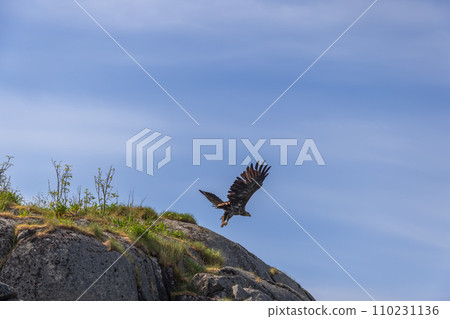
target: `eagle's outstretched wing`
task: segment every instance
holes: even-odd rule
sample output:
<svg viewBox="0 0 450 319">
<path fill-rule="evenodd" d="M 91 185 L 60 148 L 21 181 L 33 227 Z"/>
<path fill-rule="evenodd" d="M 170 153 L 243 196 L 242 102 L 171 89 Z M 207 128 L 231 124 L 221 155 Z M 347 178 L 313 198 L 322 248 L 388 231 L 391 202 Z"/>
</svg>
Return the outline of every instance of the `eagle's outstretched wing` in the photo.
<svg viewBox="0 0 450 319">
<path fill-rule="evenodd" d="M 270 168 L 267 164 L 261 164 L 257 163 L 254 168 L 252 163 L 235 181 L 230 188 L 228 194 L 228 198 L 230 202 L 231 206 L 240 206 L 243 210 L 248 201 L 251 197 L 260 187 L 267 176 Z"/>
<path fill-rule="evenodd" d="M 219 197 L 212 193 L 200 190 L 199 190 L 213 205 L 215 207 L 223 202 Z"/>
</svg>

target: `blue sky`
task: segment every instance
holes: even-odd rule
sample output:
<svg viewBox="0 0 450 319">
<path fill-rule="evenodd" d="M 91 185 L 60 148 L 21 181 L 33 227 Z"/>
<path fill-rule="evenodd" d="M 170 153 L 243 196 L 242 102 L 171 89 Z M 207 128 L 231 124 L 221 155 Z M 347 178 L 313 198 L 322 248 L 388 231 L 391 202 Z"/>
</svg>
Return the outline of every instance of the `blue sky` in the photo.
<svg viewBox="0 0 450 319">
<path fill-rule="evenodd" d="M 213 209 L 196 189 L 211 191 L 224 198 L 231 183 L 244 167 L 204 161 L 201 166 L 192 166 L 192 138 L 248 138 L 255 142 L 260 138 L 313 138 L 326 162 L 326 167 L 310 163 L 300 166 L 292 165 L 300 149 L 293 147 L 289 154 L 289 166 L 279 166 L 277 149 L 265 144 L 260 152 L 273 167 L 264 186 L 301 225 L 306 228 L 377 300 L 447 300 L 450 296 L 450 213 L 449 89 L 450 83 L 450 4 L 445 1 L 381 0 L 255 125 L 250 124 L 370 5 L 371 1 L 174 1 L 79 1 L 197 120 L 200 127 L 190 120 L 73 1 L 17 1 L 0 4 L 0 105 L 2 123 L 0 127 L 0 156 L 13 154 L 12 182 L 29 200 L 39 191 L 46 192 L 48 179 L 53 177 L 51 158 L 73 164 L 74 184 L 93 189 L 93 177 L 97 168 L 112 165 L 117 169 L 115 185 L 124 202 L 132 189 L 136 199 L 162 212 L 198 177 L 198 183 L 173 207 L 176 211 L 193 213 L 200 224 L 241 244 L 268 263 L 288 273 L 320 300 L 367 300 L 368 296 L 262 191 L 257 192 L 247 206 L 252 218 L 234 217 L 226 228 L 220 228 L 220 212 Z M 125 166 L 125 140 L 146 127 L 171 136 L 173 160 L 152 177 Z M 240 145 L 237 155 L 242 161 L 247 154 Z"/>
</svg>

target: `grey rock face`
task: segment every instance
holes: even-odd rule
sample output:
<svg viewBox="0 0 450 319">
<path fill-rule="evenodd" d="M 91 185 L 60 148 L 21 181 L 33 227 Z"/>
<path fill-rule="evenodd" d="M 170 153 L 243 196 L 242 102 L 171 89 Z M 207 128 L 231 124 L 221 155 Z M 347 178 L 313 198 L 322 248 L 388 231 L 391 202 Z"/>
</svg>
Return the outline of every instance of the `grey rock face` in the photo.
<svg viewBox="0 0 450 319">
<path fill-rule="evenodd" d="M 15 236 L 14 230 L 15 228 L 15 224 L 16 224 L 14 220 L 5 218 L 0 218 L 0 268 L 11 251 L 12 250 Z"/>
<path fill-rule="evenodd" d="M 254 274 L 243 270 L 231 267 L 224 267 L 216 274 L 210 274 L 202 273 L 195 275 L 190 284 L 201 292 L 201 294 L 215 300 L 230 298 L 234 300 L 262 300 L 307 301 L 311 300 L 307 294 L 303 293 L 298 293 L 293 289 L 286 285 L 263 279 L 258 277 Z"/>
<path fill-rule="evenodd" d="M 13 288 L 5 284 L 0 282 L 0 301 L 16 300 L 17 296 L 16 293 Z"/>
<path fill-rule="evenodd" d="M 243 288 L 238 285 L 236 285 L 232 287 L 232 291 L 233 299 L 237 301 L 247 300 L 248 301 L 270 301 L 272 300 L 270 296 L 258 290 L 251 288 Z"/>
<path fill-rule="evenodd" d="M 159 264 L 152 261 L 136 249 L 130 249 L 130 259 L 123 257 L 119 259 L 120 254 L 115 251 L 108 251 L 106 246 L 93 237 L 67 229 L 59 229 L 53 233 L 43 236 L 28 236 L 19 240 L 13 252 L 5 263 L 0 273 L 0 280 L 14 287 L 20 299 L 27 300 L 75 300 L 111 265 L 111 267 L 92 287 L 80 300 L 168 300 L 167 291 L 160 289 L 161 279 L 155 277 L 154 273 L 160 272 Z"/>
</svg>

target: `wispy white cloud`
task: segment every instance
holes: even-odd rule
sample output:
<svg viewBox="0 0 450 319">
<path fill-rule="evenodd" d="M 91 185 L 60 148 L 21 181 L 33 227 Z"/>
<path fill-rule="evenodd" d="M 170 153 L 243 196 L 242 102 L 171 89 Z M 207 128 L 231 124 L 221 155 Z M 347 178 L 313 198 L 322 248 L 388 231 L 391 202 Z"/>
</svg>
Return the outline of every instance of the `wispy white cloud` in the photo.
<svg viewBox="0 0 450 319">
<path fill-rule="evenodd" d="M 245 27 L 249 29 L 258 28 L 291 30 L 297 28 L 306 32 L 312 28 L 327 29 L 331 27 L 338 26 L 345 22 L 356 13 L 366 8 L 372 1 L 347 0 L 338 2 L 330 0 L 318 1 L 285 1 L 279 2 L 255 0 L 240 1 L 236 0 L 225 1 L 219 0 L 196 0 L 192 1 L 172 0 L 163 1 L 153 0 L 136 0 L 120 1 L 95 0 L 79 2 L 87 8 L 107 19 L 110 26 L 119 30 L 128 30 L 137 31 L 174 28 L 181 30 L 188 28 L 202 28 L 213 31 L 228 31 L 223 29 L 225 25 L 236 31 Z M 385 28 L 391 25 L 404 26 L 412 23 L 427 24 L 431 26 L 447 24 L 446 13 L 433 1 L 424 2 L 416 0 L 412 1 L 402 0 L 393 2 L 376 4 L 379 8 L 375 7 L 377 19 L 381 19 Z M 17 12 L 23 16 L 39 20 L 44 23 L 49 18 L 61 22 L 78 15 L 75 5 L 68 1 L 69 5 L 60 1 L 51 0 L 49 1 L 27 1 L 28 6 L 17 6 Z M 386 6 L 395 10 L 383 10 Z M 41 12 L 47 12 L 48 16 L 42 16 Z M 19 0 L 19 4 L 26 1 Z M 448 4 L 439 4 L 445 6 Z"/>
<path fill-rule="evenodd" d="M 272 61 L 271 68 L 281 63 L 289 58 L 290 70 L 297 70 L 290 76 L 294 77 L 302 72 L 371 2 L 353 0 L 339 1 L 288 1 L 282 2 L 247 0 L 216 1 L 198 0 L 188 2 L 179 0 L 159 1 L 145 1 L 141 0 L 119 1 L 93 0 L 95 1 L 79 1 L 110 31 L 143 63 L 148 66 L 169 65 L 203 64 L 207 62 L 232 60 L 244 67 L 250 61 L 259 61 L 260 68 L 265 69 L 268 58 Z M 433 82 L 448 86 L 450 44 L 449 20 L 444 9 L 447 5 L 442 3 L 402 0 L 377 3 L 371 10 L 326 56 L 321 63 L 336 62 L 345 65 L 358 63 L 368 72 L 375 67 L 380 76 L 386 76 L 391 80 L 396 79 Z M 86 41 L 92 41 L 92 35 L 97 39 L 105 36 L 72 1 L 29 1 L 20 0 L 5 5 L 5 10 L 20 23 L 31 23 L 48 31 L 52 29 L 86 33 Z M 324 81 L 358 83 L 365 80 L 351 72 L 321 72 Z M 103 60 L 118 65 L 127 62 L 121 54 L 106 55 Z M 9 59 L 7 66 L 14 64 L 13 58 L 16 53 L 2 52 L 2 60 Z M 105 56 L 105 51 L 97 47 L 96 51 Z M 99 33 L 92 33 L 96 28 Z"/>
<path fill-rule="evenodd" d="M 68 151 L 75 153 L 83 152 L 92 154 L 99 153 L 104 154 L 110 152 L 117 153 L 118 149 L 122 152 L 124 142 L 133 132 L 149 125 L 149 119 L 163 126 L 168 126 L 167 119 L 156 113 L 149 115 L 150 111 L 146 110 L 146 117 L 142 116 L 141 111 L 134 109 L 127 104 L 114 101 L 96 98 L 75 98 L 71 96 L 60 96 L 47 93 L 37 94 L 18 93 L 2 90 L 0 94 L 0 102 L 3 122 L 0 128 L 0 144 L 4 150 L 25 149 L 34 150 L 38 148 L 39 152 Z"/>
<path fill-rule="evenodd" d="M 310 2 L 277 2 L 249 0 L 245 1 L 232 0 L 228 1 L 216 1 L 198 0 L 189 2 L 178 0 L 159 1 L 155 0 L 149 1 L 140 0 L 118 1 L 94 0 L 96 1 L 80 1 L 88 10 L 99 15 L 114 29 L 133 32 L 171 29 L 186 30 L 186 28 L 203 29 L 209 32 L 214 31 L 223 32 L 231 29 L 235 32 L 242 27 L 252 28 L 256 26 L 269 28 L 282 29 L 300 28 L 302 30 L 313 27 L 324 28 L 338 24 L 349 14 L 349 8 L 361 9 L 365 4 L 352 0 L 338 3 L 334 1 Z M 38 1 L 27 2 L 28 6 L 15 6 L 18 14 L 45 23 L 50 21 L 61 22 L 68 22 L 67 18 L 73 19 L 81 13 L 77 10 L 72 10 L 77 7 L 68 1 L 70 5 L 55 0 L 46 2 Z M 48 16 L 42 16 L 41 12 L 46 12 Z M 80 23 L 78 19 L 72 22 Z"/>
</svg>

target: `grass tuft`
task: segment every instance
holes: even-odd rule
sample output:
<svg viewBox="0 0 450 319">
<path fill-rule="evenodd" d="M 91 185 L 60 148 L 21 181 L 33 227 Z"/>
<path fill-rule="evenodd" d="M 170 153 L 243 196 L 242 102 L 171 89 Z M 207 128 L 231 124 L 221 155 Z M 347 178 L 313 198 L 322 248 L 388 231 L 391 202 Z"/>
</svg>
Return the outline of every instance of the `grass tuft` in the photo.
<svg viewBox="0 0 450 319">
<path fill-rule="evenodd" d="M 280 272 L 277 268 L 273 267 L 272 267 L 269 269 L 269 273 L 272 278 L 276 275 L 280 273 Z"/>
<path fill-rule="evenodd" d="M 188 223 L 197 224 L 197 222 L 193 215 L 186 213 L 179 213 L 172 211 L 168 211 L 166 212 L 161 214 L 161 218 L 186 222 Z"/>
<path fill-rule="evenodd" d="M 113 250 L 118 252 L 118 253 L 122 254 L 124 253 L 126 249 L 125 248 L 118 240 L 113 237 L 111 237 L 105 242 L 104 243 L 106 247 L 107 245 L 108 251 L 109 251 Z"/>
<path fill-rule="evenodd" d="M 103 241 L 105 238 L 104 232 L 102 227 L 99 224 L 95 223 L 90 223 L 88 227 L 87 226 L 87 230 L 100 240 Z"/>
<path fill-rule="evenodd" d="M 200 256 L 207 267 L 216 267 L 216 268 L 221 266 L 224 264 L 224 260 L 222 255 L 220 251 L 216 250 L 206 247 L 203 243 L 199 242 L 188 242 L 189 246 L 195 250 Z"/>
</svg>

